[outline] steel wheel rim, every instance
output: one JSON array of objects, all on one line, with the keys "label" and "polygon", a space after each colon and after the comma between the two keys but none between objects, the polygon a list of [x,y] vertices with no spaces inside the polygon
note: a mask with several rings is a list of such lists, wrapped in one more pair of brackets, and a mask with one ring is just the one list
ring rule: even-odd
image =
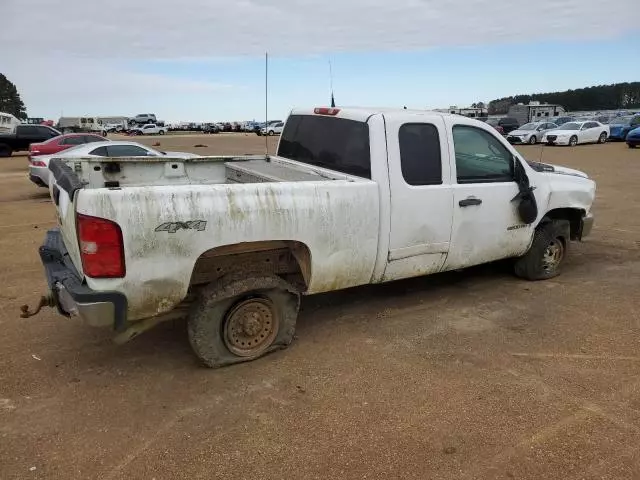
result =
[{"label": "steel wheel rim", "polygon": [[245,357],[252,357],[261,354],[273,343],[279,328],[279,319],[273,304],[269,299],[261,297],[254,297],[242,301],[233,306],[227,313],[224,320],[224,342],[229,351],[238,356]]},{"label": "steel wheel rim", "polygon": [[548,273],[556,270],[562,261],[564,256],[564,244],[560,238],[554,238],[548,245],[545,250],[543,254],[542,263],[542,267],[544,271]]}]

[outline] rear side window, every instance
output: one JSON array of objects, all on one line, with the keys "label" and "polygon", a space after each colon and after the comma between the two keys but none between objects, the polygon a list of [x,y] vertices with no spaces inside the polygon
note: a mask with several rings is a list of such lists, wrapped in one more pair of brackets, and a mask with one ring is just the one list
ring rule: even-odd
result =
[{"label": "rear side window", "polygon": [[141,147],[133,145],[112,145],[112,146],[106,146],[109,157],[122,157],[147,156],[147,150]]},{"label": "rear side window", "polygon": [[332,117],[304,115],[291,115],[287,121],[279,145],[278,156],[360,177],[371,178],[371,169],[369,139],[369,129],[367,123]]},{"label": "rear side window", "polygon": [[102,146],[95,149],[88,153],[91,155],[101,156],[106,157],[107,155],[107,151],[106,146]]},{"label": "rear side window", "polygon": [[403,124],[399,130],[399,141],[402,173],[406,182],[411,185],[434,185],[442,183],[442,168],[439,136],[437,128],[431,124],[416,124]]},{"label": "rear side window", "polygon": [[75,136],[71,137],[68,137],[64,139],[59,143],[62,145],[80,145],[84,143],[83,136]]},{"label": "rear side window", "polygon": [[103,137],[98,136],[94,135],[85,135],[84,138],[85,143],[89,143],[105,141],[105,138]]}]

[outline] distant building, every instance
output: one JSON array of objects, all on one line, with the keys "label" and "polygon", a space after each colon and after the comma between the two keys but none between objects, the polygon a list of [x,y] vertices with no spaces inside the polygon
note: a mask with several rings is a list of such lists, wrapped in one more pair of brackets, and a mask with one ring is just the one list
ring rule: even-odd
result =
[{"label": "distant building", "polygon": [[520,125],[534,121],[540,121],[550,119],[560,116],[565,113],[565,109],[561,105],[547,104],[542,104],[536,101],[531,101],[528,105],[522,104],[512,105],[509,109],[507,116],[517,119]]},{"label": "distant building", "polygon": [[448,109],[434,109],[438,112],[445,113],[456,114],[472,118],[483,118],[488,116],[488,112],[487,108],[465,107],[450,106]]}]

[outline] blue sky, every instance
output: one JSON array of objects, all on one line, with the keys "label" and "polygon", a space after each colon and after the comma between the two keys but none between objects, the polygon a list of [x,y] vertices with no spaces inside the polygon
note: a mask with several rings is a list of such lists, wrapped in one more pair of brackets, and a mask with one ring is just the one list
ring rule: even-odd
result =
[{"label": "blue sky", "polygon": [[[152,9],[144,2],[112,0],[107,4],[84,0],[4,0],[2,13],[6,20],[0,32],[0,71],[18,86],[30,115],[56,119],[61,115],[131,115],[151,111],[166,121],[226,121],[264,118],[264,50],[270,51],[270,118],[284,118],[291,107],[325,104],[329,101],[328,59],[332,60],[336,100],[339,105],[400,106],[431,108],[466,105],[513,94],[552,91],[640,79],[639,0],[617,0],[614,12],[609,13],[600,0],[537,0],[532,11],[530,0],[510,0],[508,8],[494,0],[322,0],[154,0]],[[24,25],[37,25],[37,35],[24,35]],[[527,20],[512,13],[527,11]]]},{"label": "blue sky", "polygon": [[[282,118],[293,106],[314,106],[329,102],[330,83],[328,62],[331,58],[336,103],[345,105],[404,106],[416,108],[445,108],[451,105],[465,106],[478,101],[486,102],[503,96],[581,88],[587,86],[640,80],[640,32],[604,41],[600,40],[573,42],[536,42],[508,45],[486,45],[475,47],[454,47],[434,48],[423,51],[371,53],[341,53],[330,55],[291,57],[269,57],[269,88],[270,118]],[[180,118],[191,112],[198,118],[214,118],[262,119],[264,115],[264,58],[247,57],[206,62],[151,62],[143,68],[147,72],[219,83],[230,87],[193,100],[187,105],[180,106],[181,100],[170,106],[171,110],[184,111]]]}]

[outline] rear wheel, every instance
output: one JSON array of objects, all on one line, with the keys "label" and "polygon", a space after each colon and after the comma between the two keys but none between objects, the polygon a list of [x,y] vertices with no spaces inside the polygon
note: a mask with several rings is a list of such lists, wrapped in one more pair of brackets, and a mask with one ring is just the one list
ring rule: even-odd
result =
[{"label": "rear wheel", "polygon": [[160,130],[158,133],[160,134],[158,135],[164,135],[165,134],[164,130]]},{"label": "rear wheel", "polygon": [[537,139],[535,135],[532,135],[529,140],[529,144],[531,144],[532,145],[537,143]]},{"label": "rear wheel", "polygon": [[599,137],[598,139],[598,143],[602,144],[606,142],[607,138],[607,136],[606,132],[602,132]]},{"label": "rear wheel", "polygon": [[258,276],[253,277],[223,279],[204,288],[201,292],[190,313],[188,324],[189,339],[194,352],[204,365],[213,368],[253,360],[275,350],[287,347],[293,339],[300,300],[299,294],[288,283],[276,276],[270,275]]},{"label": "rear wheel", "polygon": [[578,141],[577,135],[576,137],[575,135],[571,137],[569,141],[569,146],[574,147],[577,145]]},{"label": "rear wheel", "polygon": [[12,154],[12,148],[8,145],[4,144],[0,144],[0,157],[10,157]]},{"label": "rear wheel", "polygon": [[515,261],[514,268],[515,274],[520,277],[530,280],[539,280],[548,279],[556,276],[560,273],[560,269],[567,253],[570,237],[570,225],[568,220],[551,220],[541,224],[536,228],[532,244],[529,250],[526,254]]}]

